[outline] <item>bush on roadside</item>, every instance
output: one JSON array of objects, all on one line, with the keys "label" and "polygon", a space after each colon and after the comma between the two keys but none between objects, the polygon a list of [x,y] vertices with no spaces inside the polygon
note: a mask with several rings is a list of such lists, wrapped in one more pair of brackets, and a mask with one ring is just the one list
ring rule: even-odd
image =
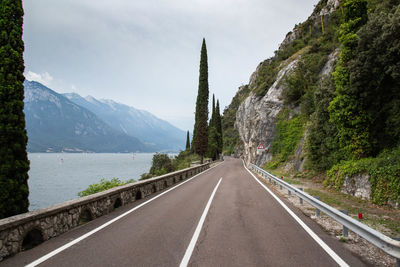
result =
[{"label": "bush on roadside", "polygon": [[88,188],[78,193],[78,196],[81,197],[87,196],[93,194],[110,189],[114,187],[121,186],[130,183],[135,182],[135,180],[131,179],[127,181],[122,181],[117,178],[112,178],[111,180],[107,180],[103,178],[102,178],[100,182],[100,183],[95,184],[91,184]]}]

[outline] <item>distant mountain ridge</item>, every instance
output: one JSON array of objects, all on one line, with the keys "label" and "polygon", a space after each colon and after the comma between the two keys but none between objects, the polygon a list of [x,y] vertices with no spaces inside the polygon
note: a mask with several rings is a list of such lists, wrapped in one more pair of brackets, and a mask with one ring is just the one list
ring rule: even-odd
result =
[{"label": "distant mountain ridge", "polygon": [[91,96],[83,97],[75,93],[62,94],[71,101],[78,105],[83,107],[89,110],[95,114],[111,127],[128,135],[136,137],[148,146],[153,148],[156,151],[178,151],[184,149],[184,145],[186,133],[164,120],[158,118],[149,112],[137,109],[130,106],[107,99],[101,99],[99,100]]},{"label": "distant mountain ridge", "polygon": [[[24,109],[26,120],[26,126],[28,134],[28,152],[35,152],[139,152],[151,152],[163,150],[154,143],[153,145],[146,141],[146,144],[136,137],[129,134],[124,125],[108,124],[105,120],[110,121],[109,117],[118,121],[118,116],[108,114],[112,109],[115,113],[121,105],[130,108],[130,107],[108,100],[104,100],[105,103],[90,97],[87,100],[76,94],[68,94],[65,96],[56,92],[37,82],[31,81],[25,81],[25,105]],[[184,146],[184,132],[182,131],[181,146],[164,146],[164,150],[173,151],[177,151]],[[83,106],[84,103],[88,107],[91,102],[98,110],[104,110],[98,114]],[[159,119],[149,113],[144,112],[147,116],[141,116],[147,118],[152,118],[155,122]],[[76,103],[78,98],[83,102],[82,106]],[[105,115],[106,119],[101,118],[101,114]],[[158,129],[156,122],[153,128]],[[71,101],[66,96],[75,100]],[[165,140],[168,135],[164,134]],[[139,124],[140,120],[135,123]],[[91,109],[95,110],[93,106]]]}]

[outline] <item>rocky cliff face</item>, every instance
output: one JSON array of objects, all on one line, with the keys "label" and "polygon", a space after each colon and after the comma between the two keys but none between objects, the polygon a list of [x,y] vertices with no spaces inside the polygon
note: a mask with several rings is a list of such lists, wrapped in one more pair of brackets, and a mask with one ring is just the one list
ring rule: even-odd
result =
[{"label": "rocky cliff face", "polygon": [[[265,96],[261,98],[257,96],[252,92],[240,106],[236,114],[236,120],[235,127],[238,129],[240,137],[243,143],[242,155],[246,163],[263,164],[272,158],[271,149],[271,145],[276,136],[276,117],[283,107],[283,103],[281,99],[282,89],[282,79],[296,66],[297,60],[295,60],[289,63],[287,61],[279,72],[276,80],[270,88]],[[259,69],[257,69],[255,73],[252,74],[249,85],[250,89],[254,84],[255,78],[258,74]],[[265,153],[261,154],[257,154],[257,148],[260,143],[264,145],[266,149]]]},{"label": "rocky cliff face", "polygon": [[[239,107],[236,116],[235,128],[237,128],[243,145],[237,148],[237,155],[243,157],[246,163],[250,163],[262,165],[271,160],[272,156],[271,146],[276,137],[276,127],[277,117],[279,113],[285,106],[282,100],[282,94],[284,87],[284,80],[287,76],[292,71],[297,67],[297,63],[301,56],[296,57],[298,58],[285,60],[280,66],[280,70],[274,83],[269,89],[266,95],[261,98],[257,96],[252,92]],[[305,135],[301,140],[294,154],[294,158],[288,161],[285,167],[286,171],[293,170],[299,171],[303,170],[305,159],[305,153],[304,149],[305,139]],[[326,75],[330,75],[334,68],[335,62],[338,57],[338,50],[336,50],[328,56],[328,60],[320,72],[320,76]],[[249,83],[250,88],[253,86],[259,71],[261,63],[256,70],[251,76]],[[257,148],[260,143],[264,145],[266,149],[264,153],[258,153]],[[294,113],[298,112],[297,108],[290,107]]]},{"label": "rocky cliff face", "polygon": [[[280,63],[279,70],[276,80],[263,97],[259,97],[252,91],[246,99],[242,102],[237,111],[236,116],[235,128],[238,130],[242,144],[236,148],[236,155],[242,157],[246,163],[253,163],[261,166],[272,159],[272,144],[277,135],[276,123],[278,114],[285,106],[282,99],[282,93],[285,86],[285,78],[296,68],[301,57],[301,53],[297,54]],[[305,159],[304,144],[305,146],[305,136],[302,137],[292,159],[288,161],[285,167],[286,170],[303,170]],[[328,0],[323,7],[316,8],[310,18],[314,18],[315,23],[319,23],[319,17],[329,15],[339,7],[339,0]],[[320,76],[325,75],[330,75],[334,68],[334,63],[338,56],[338,50],[335,51],[329,55],[327,62],[320,72]],[[283,49],[302,35],[297,25],[286,37],[280,46],[279,50]],[[252,90],[254,87],[261,70],[265,64],[270,64],[271,58],[259,64],[255,72],[251,75],[248,86]],[[258,153],[257,148],[260,143],[264,145],[266,149],[264,153]],[[292,113],[299,114],[299,107],[288,106]]]}]

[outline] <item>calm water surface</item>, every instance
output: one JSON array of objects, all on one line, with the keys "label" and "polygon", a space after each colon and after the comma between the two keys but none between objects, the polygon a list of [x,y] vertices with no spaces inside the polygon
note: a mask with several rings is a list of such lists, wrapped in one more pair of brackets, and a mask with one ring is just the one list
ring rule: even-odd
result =
[{"label": "calm water surface", "polygon": [[123,154],[98,154],[86,153],[78,154],[56,153],[29,153],[28,156],[30,163],[29,179],[28,181],[30,193],[29,197],[30,203],[29,210],[34,210],[76,198],[78,197],[77,193],[85,189],[91,184],[99,182],[101,178],[110,179],[116,177],[123,181],[131,179],[139,180],[141,174],[149,171],[153,153]]}]

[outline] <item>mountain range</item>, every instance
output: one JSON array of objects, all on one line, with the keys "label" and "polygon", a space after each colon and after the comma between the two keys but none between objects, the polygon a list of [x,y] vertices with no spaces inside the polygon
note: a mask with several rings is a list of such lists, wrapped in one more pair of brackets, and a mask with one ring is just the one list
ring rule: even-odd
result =
[{"label": "mountain range", "polygon": [[31,81],[25,81],[25,105],[24,109],[28,136],[28,152],[136,152],[177,151],[184,148],[185,137],[186,133],[167,122],[158,118],[147,111],[139,110],[111,100],[98,100],[90,96],[84,98],[75,93],[65,94],[59,94],[39,82]]}]

